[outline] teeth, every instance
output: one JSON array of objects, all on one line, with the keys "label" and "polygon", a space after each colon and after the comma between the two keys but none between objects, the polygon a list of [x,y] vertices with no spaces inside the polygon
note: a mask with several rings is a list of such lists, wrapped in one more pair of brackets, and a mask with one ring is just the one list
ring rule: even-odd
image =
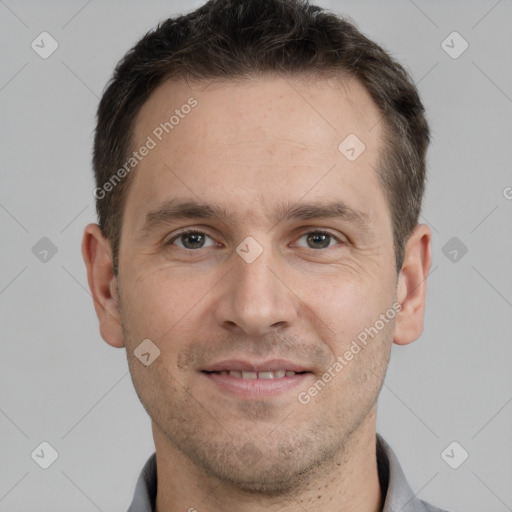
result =
[{"label": "teeth", "polygon": [[293,371],[282,370],[270,371],[262,371],[258,372],[248,371],[238,371],[232,370],[230,371],[224,370],[219,372],[220,375],[230,375],[230,376],[249,380],[254,379],[270,379],[288,377],[293,377],[296,373]]}]

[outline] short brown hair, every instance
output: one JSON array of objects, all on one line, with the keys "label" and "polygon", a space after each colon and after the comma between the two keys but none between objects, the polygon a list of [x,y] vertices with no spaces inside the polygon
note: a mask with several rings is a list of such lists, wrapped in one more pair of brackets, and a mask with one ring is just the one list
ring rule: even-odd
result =
[{"label": "short brown hair", "polygon": [[[131,149],[134,120],[141,107],[155,89],[165,80],[182,78],[195,80],[232,79],[268,74],[297,75],[321,78],[348,75],[357,79],[370,94],[383,117],[384,151],[380,158],[377,172],[391,212],[397,273],[401,269],[407,240],[418,222],[426,180],[426,153],[430,138],[429,128],[417,90],[407,71],[384,50],[361,33],[353,23],[304,0],[212,0],[187,15],[168,19],[146,34],[119,62],[99,104],[94,142],[93,163],[97,190],[104,186],[127,159]],[[99,225],[112,246],[114,272],[117,276],[122,215],[127,192],[133,172],[100,197],[95,193]]]}]

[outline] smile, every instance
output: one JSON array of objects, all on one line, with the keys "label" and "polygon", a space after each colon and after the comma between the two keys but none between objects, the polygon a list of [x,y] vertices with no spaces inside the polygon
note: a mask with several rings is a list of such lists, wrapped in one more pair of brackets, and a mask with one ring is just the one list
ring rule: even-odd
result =
[{"label": "smile", "polygon": [[274,379],[288,377],[292,377],[296,375],[296,371],[287,370],[283,370],[254,371],[225,370],[214,372],[206,372],[209,373],[214,373],[220,375],[228,375],[232,377],[239,378],[246,380],[261,379]]}]

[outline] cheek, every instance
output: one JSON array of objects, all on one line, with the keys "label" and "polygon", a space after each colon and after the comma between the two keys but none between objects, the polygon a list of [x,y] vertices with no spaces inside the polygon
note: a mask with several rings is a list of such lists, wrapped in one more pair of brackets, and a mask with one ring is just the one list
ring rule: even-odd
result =
[{"label": "cheek", "polygon": [[354,339],[367,328],[374,325],[380,314],[384,313],[392,306],[392,296],[391,287],[386,288],[382,285],[378,285],[375,280],[367,281],[350,278],[346,275],[329,281],[320,286],[320,281],[316,281],[319,286],[303,291],[304,302],[314,314],[310,318],[316,318],[315,322],[322,330],[322,337],[328,343],[335,354],[343,353]]},{"label": "cheek", "polygon": [[184,279],[179,277],[179,269],[173,269],[172,273],[167,267],[149,272],[140,272],[123,286],[124,295],[129,306],[124,319],[132,326],[136,328],[138,336],[163,341],[170,332],[179,330],[181,325],[187,325],[187,317],[193,314],[194,308],[199,304],[210,288],[205,279],[191,278]]}]

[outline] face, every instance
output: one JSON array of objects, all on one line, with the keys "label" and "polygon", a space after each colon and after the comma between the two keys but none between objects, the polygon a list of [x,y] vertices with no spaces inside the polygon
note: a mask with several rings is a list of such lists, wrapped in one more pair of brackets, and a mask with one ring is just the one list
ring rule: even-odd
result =
[{"label": "face", "polygon": [[[390,211],[375,172],[382,149],[379,113],[366,91],[352,78],[340,85],[268,78],[250,82],[230,82],[195,85],[179,82],[162,84],[143,106],[136,120],[134,147],[139,148],[151,137],[156,144],[137,166],[125,204],[120,250],[118,289],[123,337],[134,386],[152,421],[156,437],[206,472],[245,489],[273,491],[295,485],[314,468],[341,452],[354,432],[374,419],[375,403],[387,368],[395,321],[389,313],[395,301],[397,286]],[[148,338],[161,352],[149,366],[143,365],[133,352]],[[156,129],[178,109],[180,119],[167,134]],[[358,157],[359,145],[338,146],[352,133],[366,146]],[[367,332],[367,343],[351,358],[344,356]],[[179,109],[193,98],[198,102],[193,108]],[[185,208],[183,203],[196,203],[204,208]],[[387,322],[376,323],[379,318],[388,311]],[[368,337],[372,326],[378,333]]]}]

